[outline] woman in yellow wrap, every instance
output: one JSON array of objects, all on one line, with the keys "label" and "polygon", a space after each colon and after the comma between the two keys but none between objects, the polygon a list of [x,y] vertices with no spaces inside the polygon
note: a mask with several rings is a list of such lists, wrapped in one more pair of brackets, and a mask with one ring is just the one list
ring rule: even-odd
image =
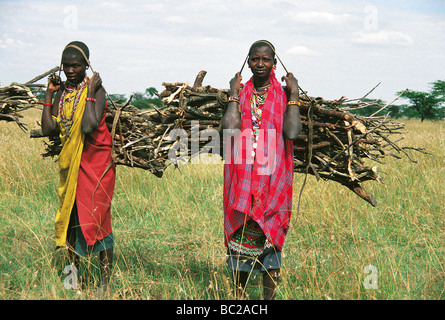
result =
[{"label": "woman in yellow wrap", "polygon": [[58,188],[59,202],[59,208],[55,220],[55,240],[58,247],[68,246],[72,261],[75,267],[79,259],[78,255],[88,255],[99,252],[101,271],[101,288],[99,292],[102,297],[108,288],[109,276],[112,264],[114,243],[111,227],[111,212],[110,208],[115,182],[115,167],[111,157],[111,137],[105,122],[106,110],[106,101],[101,79],[98,73],[94,73],[90,80],[85,73],[88,68],[89,50],[84,43],[76,41],[68,44],[63,51],[61,65],[67,80],[61,84],[59,78],[57,83],[49,82],[41,120],[43,135],[52,135],[59,134],[62,144],[62,149],[58,157],[59,171],[59,184]]}]

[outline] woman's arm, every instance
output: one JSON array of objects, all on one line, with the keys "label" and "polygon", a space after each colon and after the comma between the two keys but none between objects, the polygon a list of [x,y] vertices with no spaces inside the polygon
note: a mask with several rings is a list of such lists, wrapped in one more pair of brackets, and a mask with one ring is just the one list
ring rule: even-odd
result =
[{"label": "woman's arm", "polygon": [[289,73],[285,76],[283,76],[282,80],[286,81],[286,87],[289,93],[289,97],[288,102],[284,115],[283,130],[283,134],[285,138],[291,140],[295,140],[302,129],[302,125],[300,116],[299,107],[297,104],[289,104],[291,101],[299,103],[299,91],[298,82],[292,73]]},{"label": "woman's arm", "polygon": [[88,84],[88,88],[87,99],[81,125],[82,131],[85,134],[90,134],[98,127],[103,113],[105,108],[105,92],[102,86],[102,81],[98,73],[94,73]]},{"label": "woman's arm", "polygon": [[[239,107],[239,100],[237,101],[229,101],[227,109],[224,115],[221,120],[222,128],[227,130],[233,130],[241,128],[241,115]],[[240,73],[238,72],[235,76],[230,82],[230,91],[229,93],[230,97],[234,97],[239,98],[240,89],[240,85],[242,78]]]},{"label": "woman's arm", "polygon": [[[56,122],[53,120],[52,116],[58,116],[58,108],[59,102],[61,95],[61,91],[59,91],[61,84],[56,85],[49,81],[47,87],[41,120],[41,124],[42,130],[43,135],[48,136],[54,135],[57,131],[58,127]],[[53,99],[55,92],[56,94],[54,101]]]}]

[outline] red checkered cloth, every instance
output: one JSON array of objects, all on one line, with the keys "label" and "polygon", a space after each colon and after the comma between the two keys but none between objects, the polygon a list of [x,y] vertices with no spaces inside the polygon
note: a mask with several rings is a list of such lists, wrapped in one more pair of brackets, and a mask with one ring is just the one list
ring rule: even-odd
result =
[{"label": "red checkered cloth", "polygon": [[293,142],[283,137],[283,120],[287,99],[283,89],[272,71],[271,76],[271,85],[263,109],[258,143],[254,160],[252,154],[252,129],[250,100],[253,92],[253,79],[249,80],[240,93],[241,121],[241,133],[231,142],[226,140],[226,161],[224,167],[224,220],[225,246],[231,240],[236,230],[251,218],[258,223],[269,241],[280,251],[283,246],[291,217],[292,201],[293,163]]}]

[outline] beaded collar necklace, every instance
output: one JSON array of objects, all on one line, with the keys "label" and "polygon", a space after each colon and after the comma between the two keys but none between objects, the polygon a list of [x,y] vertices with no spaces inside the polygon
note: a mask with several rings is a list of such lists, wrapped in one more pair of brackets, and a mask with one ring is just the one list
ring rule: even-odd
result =
[{"label": "beaded collar necklace", "polygon": [[253,133],[252,138],[253,147],[252,152],[252,157],[255,157],[256,150],[260,131],[259,130],[261,125],[262,113],[262,109],[265,102],[267,98],[268,92],[270,88],[270,84],[267,86],[256,89],[254,86],[253,91],[251,98],[251,117]]},{"label": "beaded collar necklace", "polygon": [[264,105],[270,86],[270,85],[257,89],[255,88],[253,88],[253,99],[255,100],[256,104],[260,106]]},{"label": "beaded collar necklace", "polygon": [[[72,126],[74,114],[76,110],[78,104],[83,91],[86,87],[88,82],[88,77],[85,77],[82,82],[75,86],[67,82],[65,83],[67,84],[61,97],[61,102],[59,108],[59,117],[65,128],[66,136],[68,140],[70,134],[70,130]],[[71,103],[73,100],[72,112],[68,118],[65,113],[64,103],[66,102]],[[65,96],[74,92],[76,90],[76,94],[74,98]]]},{"label": "beaded collar necklace", "polygon": [[251,109],[253,125],[258,127],[261,122],[262,108],[267,98],[268,90],[269,92],[270,85],[268,85],[268,86],[257,89],[253,88],[253,93],[251,99]]}]

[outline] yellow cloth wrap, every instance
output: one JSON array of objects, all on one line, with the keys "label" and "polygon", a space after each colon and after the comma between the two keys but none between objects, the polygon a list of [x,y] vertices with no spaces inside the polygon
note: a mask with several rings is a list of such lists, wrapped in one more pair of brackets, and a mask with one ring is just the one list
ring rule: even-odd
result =
[{"label": "yellow cloth wrap", "polygon": [[[62,247],[66,245],[67,231],[73,206],[75,202],[79,169],[83,150],[85,136],[82,132],[81,128],[81,124],[86,102],[87,92],[87,86],[85,86],[81,95],[73,117],[73,121],[68,140],[66,137],[66,129],[58,114],[58,121],[60,129],[60,136],[62,144],[62,149],[58,157],[59,171],[59,184],[58,188],[59,200],[59,206],[55,221],[55,235],[56,245]],[[64,114],[70,118],[75,101],[75,97],[78,91],[74,90],[73,92],[67,93],[63,102]]]}]

